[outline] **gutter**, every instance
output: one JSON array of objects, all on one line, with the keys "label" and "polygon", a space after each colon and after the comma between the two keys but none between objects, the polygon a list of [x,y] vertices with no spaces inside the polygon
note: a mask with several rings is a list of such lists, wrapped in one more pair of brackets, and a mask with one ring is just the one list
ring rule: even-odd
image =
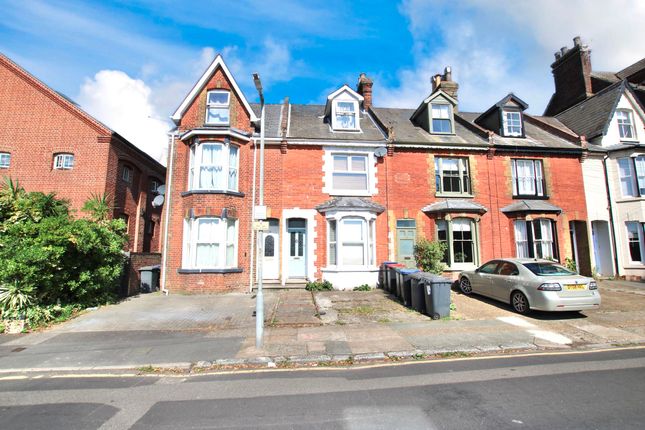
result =
[{"label": "gutter", "polygon": [[611,194],[609,182],[608,177],[608,173],[606,160],[608,159],[609,155],[603,156],[603,166],[605,183],[607,194],[610,227],[611,231],[612,247],[614,259],[615,271],[615,276],[620,276],[619,269],[619,265],[617,248],[616,241],[615,226],[613,214],[613,207],[611,199]]},{"label": "gutter", "polygon": [[168,239],[169,223],[171,208],[172,185],[173,173],[174,150],[175,144],[175,139],[178,135],[177,131],[169,132],[169,163],[167,171],[166,196],[165,206],[164,210],[165,212],[163,240],[163,248],[161,272],[161,281],[160,285],[161,291],[166,295],[170,294],[166,287],[167,265],[168,245]]}]

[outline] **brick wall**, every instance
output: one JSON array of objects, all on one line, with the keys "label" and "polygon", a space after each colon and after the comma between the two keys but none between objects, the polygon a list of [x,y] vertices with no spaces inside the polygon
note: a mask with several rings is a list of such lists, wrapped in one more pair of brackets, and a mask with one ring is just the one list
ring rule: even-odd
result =
[{"label": "brick wall", "polygon": [[129,296],[138,294],[140,291],[140,285],[141,279],[139,270],[143,267],[161,264],[161,253],[131,253],[128,268],[129,266],[128,277],[128,286],[127,295]]}]

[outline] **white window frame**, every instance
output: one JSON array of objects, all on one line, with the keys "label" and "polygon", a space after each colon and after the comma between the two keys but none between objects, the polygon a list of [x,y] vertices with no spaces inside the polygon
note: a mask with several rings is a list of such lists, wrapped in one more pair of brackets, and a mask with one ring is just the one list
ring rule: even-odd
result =
[{"label": "white window frame", "polygon": [[[504,136],[518,137],[523,135],[522,112],[515,110],[503,110],[502,113]],[[519,131],[511,130],[516,128],[520,130]],[[513,117],[517,116],[517,118]]]},{"label": "white window frame", "polygon": [[0,152],[0,168],[9,168],[11,163],[11,153],[7,152]]},{"label": "white window frame", "polygon": [[[512,181],[512,187],[513,197],[547,197],[544,171],[544,164],[542,160],[536,159],[521,159],[511,159]],[[520,172],[518,170],[518,163],[526,165],[530,165],[531,175],[527,176],[520,176]],[[520,193],[520,189],[529,186],[532,188],[532,192],[528,193],[524,192]]]},{"label": "white window frame", "polygon": [[[645,264],[645,224],[637,221],[627,221],[625,224],[627,252],[627,256],[630,263],[636,263]],[[638,238],[639,247],[640,255],[640,260],[635,260],[632,258],[630,244],[632,242],[636,242],[630,238],[630,233],[636,233]],[[634,231],[630,231],[632,226]]]},{"label": "white window frame", "polygon": [[[335,99],[332,103],[331,121],[332,125],[332,129],[335,131],[360,131],[359,116],[359,105],[358,101],[354,100],[340,99]],[[337,116],[354,116],[354,127],[344,127],[340,121],[339,122]],[[338,108],[339,103],[344,103],[351,104],[353,108],[353,112],[343,111]]]},{"label": "white window frame", "polygon": [[69,170],[73,169],[75,160],[74,154],[70,153],[59,153],[54,155],[53,168],[57,170]]},{"label": "white window frame", "polygon": [[[375,250],[375,239],[376,235],[375,228],[375,215],[358,212],[336,212],[327,216],[327,229],[328,267],[339,270],[365,270],[374,268],[376,259]],[[349,250],[358,245],[362,246],[362,264],[345,264]],[[345,238],[350,227],[346,224],[360,222],[360,227],[361,241],[350,241]],[[332,235],[332,230],[331,225],[335,225],[335,241]],[[335,262],[331,255],[335,254]],[[336,253],[332,252],[333,247]]]},{"label": "white window frame", "polygon": [[621,193],[622,197],[639,197],[637,178],[635,164],[631,157],[617,158],[617,168]]},{"label": "white window frame", "polygon": [[[620,140],[629,141],[637,140],[636,132],[636,128],[634,127],[633,114],[632,110],[626,109],[616,109],[616,118]],[[628,132],[632,135],[627,137]]]},{"label": "white window frame", "polygon": [[[430,129],[432,134],[454,134],[453,106],[449,103],[434,103],[430,102]],[[441,131],[435,130],[434,125],[434,119],[441,120],[448,120],[450,131]],[[442,116],[441,111],[439,111],[439,116],[435,116],[435,107],[440,108],[447,108],[447,116],[445,117]]]},{"label": "white window frame", "polygon": [[122,165],[121,179],[127,183],[132,183],[134,174],[134,169],[131,167],[127,165]]},{"label": "white window frame", "polygon": [[[465,270],[470,269],[479,265],[479,241],[477,224],[475,219],[466,217],[456,217],[456,218],[436,220],[435,222],[436,230],[436,237],[439,241],[439,227],[441,223],[445,223],[446,231],[446,241],[441,241],[446,243],[448,247],[446,251],[447,255],[447,262],[444,260],[448,270]],[[455,224],[464,222],[465,221],[469,222],[472,241],[473,262],[455,262],[454,243],[454,226]]]},{"label": "white window frame", "polygon": [[[207,216],[194,218],[184,220],[184,226],[183,249],[184,249],[182,265],[184,269],[226,269],[237,268],[238,262],[238,250],[239,220],[232,218],[225,218]],[[197,247],[199,243],[208,244],[218,244],[217,261],[212,264],[207,264],[199,265],[197,262]],[[214,220],[218,220],[212,235],[214,240],[198,242],[199,223],[208,222]]]},{"label": "white window frame", "polygon": [[[436,193],[442,195],[472,195],[471,188],[471,179],[469,173],[469,159],[461,157],[435,157],[435,179]],[[447,191],[443,190],[444,171],[443,166],[445,160],[457,160],[457,165],[458,163],[460,190],[458,191]]]},{"label": "white window frame", "polygon": [[[360,152],[333,151],[328,154],[327,167],[327,185],[325,192],[336,195],[352,195],[365,196],[373,194],[372,186],[373,182],[373,158],[370,153]],[[365,177],[366,188],[362,189],[348,189],[335,187],[335,175],[345,175]],[[347,170],[335,170],[335,161],[339,157],[347,157]],[[360,158],[364,158],[365,166],[365,170],[354,170],[352,164],[352,158]]]},{"label": "white window frame", "polygon": [[[230,91],[224,90],[211,90],[207,92],[206,99],[206,110],[204,120],[205,125],[211,125],[228,126],[230,123],[230,103],[231,95]],[[224,122],[217,122],[209,121],[209,113],[211,109],[216,110],[227,110],[228,114],[227,116],[228,120]],[[210,95],[213,94],[226,94],[227,100],[225,104],[217,103],[209,103]]]},{"label": "white window frame", "polygon": [[[533,258],[556,259],[559,253],[557,236],[554,236],[553,232],[556,227],[555,222],[548,218],[539,218],[527,221],[522,219],[514,221],[514,231],[516,258]],[[539,228],[540,234],[540,239],[536,239],[536,229]],[[528,235],[530,227],[531,239]]]},{"label": "white window frame", "polygon": [[[202,141],[191,146],[190,151],[188,186],[188,191],[220,191],[224,192],[229,191],[234,192],[238,192],[239,188],[239,165],[240,147],[232,144],[219,141]],[[209,167],[215,169],[220,168],[219,178],[224,185],[223,187],[219,187],[200,186],[201,169]],[[213,164],[202,165],[203,148],[208,146],[219,146],[222,159]],[[233,151],[237,156],[231,157]]]}]

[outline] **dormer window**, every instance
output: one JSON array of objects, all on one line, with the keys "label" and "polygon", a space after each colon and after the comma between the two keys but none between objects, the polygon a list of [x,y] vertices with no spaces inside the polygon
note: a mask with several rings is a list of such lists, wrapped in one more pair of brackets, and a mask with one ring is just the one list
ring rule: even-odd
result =
[{"label": "dormer window", "polygon": [[505,110],[503,113],[503,127],[505,136],[522,136],[522,122],[521,113],[518,111],[512,111]]},{"label": "dormer window", "polygon": [[335,101],[333,105],[332,126],[334,130],[357,130],[358,128],[357,116],[358,108],[358,103],[355,101]]},{"label": "dormer window", "polygon": [[452,106],[447,104],[437,104],[433,103],[431,113],[432,111],[432,133],[453,133],[452,124]]},{"label": "dormer window", "polygon": [[631,111],[627,110],[616,110],[616,116],[619,130],[619,134],[621,139],[630,140],[635,138],[635,136]]},{"label": "dormer window", "polygon": [[229,125],[230,97],[230,92],[223,90],[212,90],[207,93],[207,103],[205,124],[209,125]]}]

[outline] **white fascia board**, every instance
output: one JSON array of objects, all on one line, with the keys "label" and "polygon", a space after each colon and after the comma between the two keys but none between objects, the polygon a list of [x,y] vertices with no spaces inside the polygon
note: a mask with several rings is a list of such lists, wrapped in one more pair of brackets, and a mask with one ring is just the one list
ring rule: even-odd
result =
[{"label": "white fascia board", "polygon": [[194,136],[200,136],[204,135],[213,136],[225,136],[234,137],[242,140],[249,141],[252,139],[250,137],[232,130],[213,130],[193,129],[184,134],[180,138],[181,141],[185,140]]},{"label": "white fascia board", "polygon": [[206,84],[219,65],[227,77],[230,81],[235,92],[239,97],[250,116],[250,121],[257,121],[258,119],[255,114],[243,93],[237,84],[236,81],[226,65],[221,55],[217,54],[216,58],[213,61],[171,117],[174,122],[178,123],[189,106]]},{"label": "white fascia board", "polygon": [[454,105],[458,104],[457,100],[441,90],[439,90],[433,93],[424,100],[425,105],[440,95],[447,99],[450,102]]},{"label": "white fascia board", "polygon": [[351,88],[346,84],[342,86],[337,90],[330,94],[327,98],[328,100],[332,100],[340,94],[345,91],[349,92],[351,96],[355,98],[360,102],[364,100],[363,96],[359,94]]},{"label": "white fascia board", "polygon": [[320,140],[287,140],[289,145],[305,145],[309,146],[316,145],[335,146],[352,147],[365,147],[369,148],[374,147],[379,147],[386,146],[387,143],[383,141],[365,141],[361,142],[351,141]]}]

